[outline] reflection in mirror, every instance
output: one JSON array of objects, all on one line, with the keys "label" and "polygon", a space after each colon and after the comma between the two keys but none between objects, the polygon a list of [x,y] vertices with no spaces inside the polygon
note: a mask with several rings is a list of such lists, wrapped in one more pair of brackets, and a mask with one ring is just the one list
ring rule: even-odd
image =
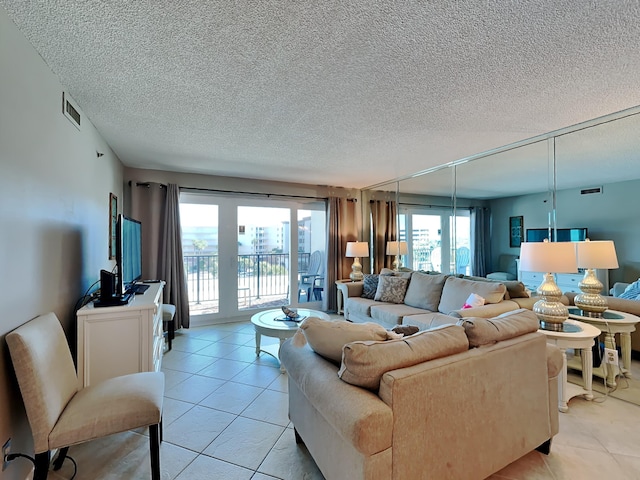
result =
[{"label": "reflection in mirror", "polygon": [[558,228],[586,228],[590,240],[614,240],[619,267],[608,272],[608,284],[604,289],[603,294],[616,282],[630,283],[640,278],[640,250],[638,240],[640,236],[640,223],[638,219],[637,197],[640,190],[640,112],[632,114],[556,137],[557,181],[558,186],[557,204]]},{"label": "reflection in mirror", "polygon": [[[415,269],[436,270],[481,275],[504,269],[504,257],[515,259],[519,254],[519,242],[526,239],[528,229],[587,228],[590,239],[598,240],[614,240],[621,268],[611,271],[611,284],[616,281],[630,282],[640,278],[640,249],[637,242],[640,232],[635,199],[640,185],[640,106],[631,109],[560,130],[501,149],[497,153],[483,154],[455,166],[455,184],[451,165],[399,181],[398,195],[400,238],[408,241],[409,253],[403,260],[404,265]],[[479,240],[476,213],[485,212],[485,232],[489,231],[482,257],[479,249],[474,246]],[[458,248],[468,246],[471,251],[469,265],[464,266],[465,259],[456,258]],[[519,225],[522,237],[512,236],[511,224]],[[461,213],[468,209],[468,221]],[[513,260],[508,268],[513,273]],[[454,205],[457,213],[452,215]]]},{"label": "reflection in mirror", "polygon": [[[469,274],[482,277],[493,273],[506,279],[519,277],[516,259],[519,255],[521,242],[526,240],[526,228],[548,228],[553,217],[552,190],[553,181],[549,155],[549,140],[542,140],[494,154],[459,165],[456,188],[458,197],[466,201],[471,211],[470,225],[471,235],[468,241],[471,255]],[[459,238],[465,247],[467,238]],[[512,227],[518,228],[512,232]]]},{"label": "reflection in mirror", "polygon": [[403,261],[404,265],[414,270],[435,271],[447,273],[455,271],[455,255],[452,255],[452,244],[450,232],[454,230],[451,220],[453,207],[455,170],[451,165],[447,167],[399,182],[399,218],[400,240],[407,242],[407,254]]}]

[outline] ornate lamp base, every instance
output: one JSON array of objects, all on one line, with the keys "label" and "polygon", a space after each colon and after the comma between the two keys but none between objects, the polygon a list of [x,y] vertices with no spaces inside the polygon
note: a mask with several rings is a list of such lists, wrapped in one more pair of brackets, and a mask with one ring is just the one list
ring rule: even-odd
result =
[{"label": "ornate lamp base", "polygon": [[554,331],[563,331],[563,323],[569,318],[569,312],[567,307],[558,300],[562,297],[562,292],[556,284],[552,273],[546,273],[543,283],[538,287],[537,292],[541,299],[534,304],[533,309],[540,321],[540,325],[542,329]]},{"label": "ornate lamp base", "polygon": [[602,291],[603,285],[596,276],[593,269],[588,268],[583,279],[578,285],[582,292],[574,298],[574,305],[578,308],[582,310],[585,317],[590,317],[597,318],[602,317],[602,313],[608,308],[607,300],[599,293]]},{"label": "ornate lamp base", "polygon": [[362,266],[360,262],[358,257],[354,257],[354,261],[352,265],[352,271],[350,275],[350,279],[354,282],[363,280],[364,276],[362,272]]}]

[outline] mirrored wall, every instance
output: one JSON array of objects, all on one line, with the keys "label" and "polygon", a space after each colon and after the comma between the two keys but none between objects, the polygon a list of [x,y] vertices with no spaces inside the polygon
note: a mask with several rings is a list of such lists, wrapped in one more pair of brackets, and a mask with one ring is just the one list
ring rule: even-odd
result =
[{"label": "mirrored wall", "polygon": [[[632,281],[640,277],[640,222],[635,205],[640,186],[640,107],[631,109],[560,130],[435,169],[427,170],[410,177],[398,179],[367,189],[363,195],[365,199],[385,197],[398,200],[398,237],[409,244],[408,254],[401,256],[404,266],[418,269],[471,274],[486,274],[500,269],[501,257],[519,255],[519,242],[526,240],[527,231],[535,229],[587,228],[589,238],[596,240],[614,240],[621,268],[610,272],[611,281]],[[484,271],[475,271],[473,258],[480,255],[474,246],[479,240],[480,231],[476,226],[481,220],[485,225],[487,239],[482,248]]]}]

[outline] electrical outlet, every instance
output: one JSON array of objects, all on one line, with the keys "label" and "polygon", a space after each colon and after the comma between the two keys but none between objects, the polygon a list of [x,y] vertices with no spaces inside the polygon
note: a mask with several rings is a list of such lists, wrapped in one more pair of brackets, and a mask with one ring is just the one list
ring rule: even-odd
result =
[{"label": "electrical outlet", "polygon": [[606,363],[617,366],[619,365],[618,355],[618,351],[615,349],[605,348],[603,361]]},{"label": "electrical outlet", "polygon": [[9,438],[5,443],[2,448],[2,456],[3,460],[2,467],[2,471],[4,471],[7,467],[9,462],[8,462],[6,458],[10,454],[11,444],[11,438]]}]

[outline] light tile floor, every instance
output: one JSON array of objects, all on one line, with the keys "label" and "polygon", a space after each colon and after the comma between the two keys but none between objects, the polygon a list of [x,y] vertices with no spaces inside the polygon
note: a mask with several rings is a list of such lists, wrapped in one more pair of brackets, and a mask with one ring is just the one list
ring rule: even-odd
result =
[{"label": "light tile floor", "polygon": [[[310,480],[323,478],[306,449],[295,444],[293,430],[287,416],[287,377],[279,371],[277,360],[268,355],[255,356],[255,338],[252,325],[248,322],[193,328],[177,332],[172,351],[164,355],[163,364],[166,380],[164,411],[164,441],[161,448],[162,478],[168,480],[233,479],[244,480],[265,480],[269,479]],[[569,413],[560,414],[560,433],[553,439],[552,452],[548,457],[534,451],[489,478],[497,480],[628,479],[640,479],[640,406],[597,394],[596,401],[591,402],[578,398],[571,399]],[[78,464],[77,480],[117,479],[149,479],[150,472],[146,430],[124,433],[72,447],[69,452]],[[70,479],[73,473],[73,465],[68,460],[59,472],[50,472],[49,479]],[[635,362],[632,370],[636,376],[640,375],[639,363]],[[262,337],[262,341],[276,343],[276,339]]]}]

